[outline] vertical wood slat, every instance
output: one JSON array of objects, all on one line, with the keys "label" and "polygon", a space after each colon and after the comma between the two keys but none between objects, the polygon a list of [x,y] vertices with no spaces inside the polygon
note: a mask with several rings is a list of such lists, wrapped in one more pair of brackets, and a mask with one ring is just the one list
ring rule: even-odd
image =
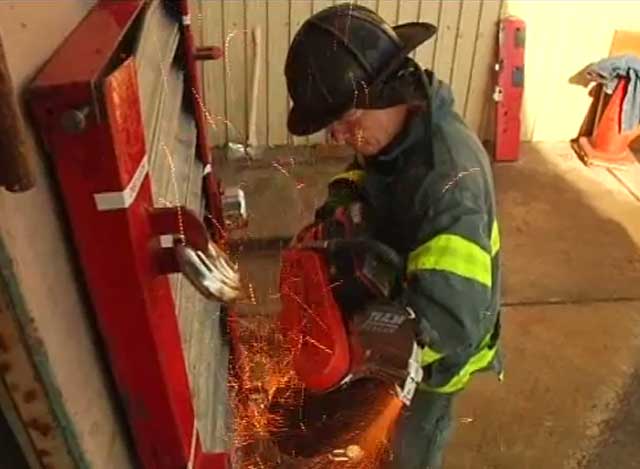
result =
[{"label": "vertical wood slat", "polygon": [[[235,29],[247,29],[232,36],[224,68],[221,60],[203,64],[207,107],[218,129],[212,132],[213,142],[220,145],[228,139],[237,142],[239,133],[245,140],[250,109],[250,94],[253,65],[253,50],[251,28],[258,24],[263,25],[262,36],[264,43],[264,68],[260,83],[257,126],[258,144],[292,144],[323,143],[326,139],[324,131],[307,138],[289,136],[286,126],[289,103],[283,71],[288,45],[300,26],[311,14],[336,3],[341,0],[291,0],[287,1],[249,0],[233,2],[218,0],[200,0],[203,28],[203,43],[223,45],[227,34]],[[480,130],[480,122],[485,118],[490,100],[494,47],[501,0],[357,0],[358,4],[374,9],[392,25],[409,21],[427,21],[439,26],[438,35],[416,49],[415,58],[422,66],[434,69],[439,78],[452,84],[456,101],[456,109],[462,112],[474,130]],[[230,120],[240,133],[225,129],[224,119]],[[224,71],[230,67],[231,77]]]},{"label": "vertical wood slat", "polygon": [[203,24],[202,9],[202,0],[188,0],[189,6],[189,10],[192,18],[191,25],[191,29],[197,46],[201,45],[201,40]]},{"label": "vertical wood slat", "polygon": [[463,114],[467,97],[467,90],[472,71],[471,69],[480,14],[481,2],[475,1],[461,3],[460,19],[456,41],[456,49],[452,72],[451,83],[455,100],[455,108],[458,113]]},{"label": "vertical wood slat", "polygon": [[496,57],[497,35],[497,25],[500,14],[502,0],[483,0],[476,39],[470,78],[464,115],[466,121],[472,130],[484,137],[486,133],[482,128],[484,121],[488,120],[494,105],[492,98],[493,76]]},{"label": "vertical wood slat", "polygon": [[434,71],[439,78],[447,83],[451,83],[451,75],[454,59],[458,26],[458,20],[460,12],[460,1],[444,0],[441,6],[438,25],[438,38],[435,49]]},{"label": "vertical wood slat", "polygon": [[246,37],[247,37],[245,23],[244,2],[236,1],[222,1],[222,7],[224,30],[224,41],[225,55],[224,59],[226,82],[226,100],[227,118],[230,124],[227,132],[229,141],[243,144],[246,140],[246,124],[247,110],[245,53]]},{"label": "vertical wood slat", "polygon": [[[328,140],[327,132],[324,129],[318,132],[309,136],[309,144],[319,144],[326,143]],[[312,13],[316,13],[329,7],[335,3],[331,0],[312,0]],[[296,0],[289,0],[292,1]]]},{"label": "vertical wood slat", "polygon": [[[399,24],[411,22],[415,22],[419,20],[420,8],[420,0],[404,0],[399,3],[399,7],[397,13],[397,24]],[[416,55],[416,51],[415,50],[409,55],[415,59]]]},{"label": "vertical wood slat", "polygon": [[377,11],[378,1],[376,0],[357,0],[357,2],[353,2],[375,11]]},{"label": "vertical wood slat", "polygon": [[[223,145],[227,140],[227,130],[226,85],[225,68],[223,60],[203,61],[203,87],[204,97],[203,101],[208,115],[207,120],[210,130],[210,142],[214,145]],[[200,0],[201,6],[203,29],[203,44],[224,47],[223,25],[222,18],[222,0]]]},{"label": "vertical wood slat", "polygon": [[[204,19],[204,9],[203,0],[190,0],[191,4],[190,9],[192,15],[196,14],[196,20],[191,22],[196,24],[194,31],[194,39],[197,47],[208,45],[205,42],[205,31],[206,23]],[[200,84],[201,88],[197,91],[200,93],[200,101],[206,109],[206,98],[207,88],[205,80],[206,78],[206,73],[205,65],[207,61],[202,61],[197,64],[198,73],[200,74]],[[209,123],[205,121],[206,130],[208,133],[208,142],[212,145],[213,129]]]},{"label": "vertical wood slat", "polygon": [[268,145],[282,145],[288,143],[288,134],[286,126],[286,122],[288,111],[288,98],[285,78],[283,73],[289,41],[288,37],[289,23],[289,3],[284,1],[267,1],[267,13],[268,29],[267,33],[268,73],[267,81],[268,131]]},{"label": "vertical wood slat", "polygon": [[401,0],[398,10],[397,23],[417,22],[420,14],[420,0]]},{"label": "vertical wood slat", "polygon": [[377,10],[378,14],[390,24],[394,25],[397,23],[398,3],[401,0],[378,0],[377,5]]},{"label": "vertical wood slat", "polygon": [[[312,0],[290,0],[289,23],[289,43],[292,41],[303,22],[312,14]],[[296,145],[305,145],[309,144],[309,137],[303,137],[291,136],[290,142]]]},{"label": "vertical wood slat", "polygon": [[[256,140],[259,145],[267,142],[268,136],[267,82],[267,77],[269,61],[266,44],[268,23],[267,22],[267,0],[245,0],[245,18],[247,32],[246,49],[247,64],[246,62],[247,78],[246,94],[247,98],[247,138],[249,137],[251,112],[253,106],[255,106],[256,118]],[[256,46],[254,42],[254,28],[259,28],[261,41],[260,48],[260,58],[257,99],[254,104],[252,100]]]},{"label": "vertical wood slat", "polygon": [[[436,35],[417,48],[415,58],[418,63],[425,68],[433,69],[434,57],[437,41],[439,40],[440,30],[437,31]],[[439,26],[439,16],[443,0],[420,0],[419,17],[419,21],[426,22]]]}]

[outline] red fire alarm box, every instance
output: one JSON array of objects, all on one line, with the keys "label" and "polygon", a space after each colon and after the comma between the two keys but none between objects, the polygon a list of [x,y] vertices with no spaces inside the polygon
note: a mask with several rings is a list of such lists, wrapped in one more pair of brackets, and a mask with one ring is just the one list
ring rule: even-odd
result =
[{"label": "red fire alarm box", "polygon": [[519,157],[521,125],[521,111],[524,85],[525,22],[513,15],[500,20],[499,36],[498,59],[495,67],[497,74],[496,84],[493,98],[496,102],[496,128],[494,157],[496,161],[516,161]]}]

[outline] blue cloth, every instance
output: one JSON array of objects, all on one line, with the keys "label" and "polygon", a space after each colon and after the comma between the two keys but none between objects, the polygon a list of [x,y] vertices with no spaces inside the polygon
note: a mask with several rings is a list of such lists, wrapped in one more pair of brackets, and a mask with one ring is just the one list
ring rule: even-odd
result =
[{"label": "blue cloth", "polygon": [[613,93],[621,77],[625,77],[629,79],[629,84],[626,95],[623,102],[622,117],[622,131],[628,131],[633,130],[640,122],[640,58],[634,55],[629,54],[607,58],[593,64],[587,69],[587,76],[591,79],[603,84],[605,92],[609,94]]}]

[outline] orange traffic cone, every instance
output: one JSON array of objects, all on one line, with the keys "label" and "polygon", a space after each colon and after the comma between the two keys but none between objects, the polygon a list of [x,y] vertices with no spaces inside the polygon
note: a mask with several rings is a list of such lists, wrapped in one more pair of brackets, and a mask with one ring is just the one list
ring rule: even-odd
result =
[{"label": "orange traffic cone", "polygon": [[630,142],[640,134],[640,127],[628,132],[622,132],[621,120],[622,106],[629,82],[627,78],[621,78],[618,83],[600,119],[596,124],[592,137],[579,137],[578,142],[580,149],[580,155],[587,165],[614,167],[624,167],[637,162],[629,147]]}]

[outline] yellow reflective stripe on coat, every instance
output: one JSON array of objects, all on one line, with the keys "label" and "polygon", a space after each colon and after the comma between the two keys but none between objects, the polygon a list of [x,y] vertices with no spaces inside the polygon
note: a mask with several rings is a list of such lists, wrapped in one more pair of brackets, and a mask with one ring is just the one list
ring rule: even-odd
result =
[{"label": "yellow reflective stripe on coat", "polygon": [[485,348],[472,357],[462,369],[445,385],[441,387],[431,387],[425,384],[422,384],[423,389],[440,393],[454,393],[464,388],[470,380],[472,374],[489,366],[495,357],[497,350],[497,345],[490,348]]},{"label": "yellow reflective stripe on coat", "polygon": [[495,219],[492,226],[490,245],[491,243],[491,256],[493,257],[499,251],[500,247],[500,236],[498,224]]},{"label": "yellow reflective stripe on coat", "polygon": [[[480,349],[466,364],[446,385],[439,387],[432,387],[423,382],[418,386],[424,390],[440,393],[453,393],[461,390],[467,385],[473,373],[488,367],[494,359],[497,351],[497,343],[490,345],[494,332],[490,332],[485,338],[480,345]],[[422,366],[426,366],[423,362]]]},{"label": "yellow reflective stripe on coat", "polygon": [[490,288],[492,284],[492,262],[490,254],[474,243],[458,235],[448,234],[443,234],[437,236],[409,254],[407,273],[422,269],[446,271],[467,278],[474,280]]},{"label": "yellow reflective stripe on coat", "polygon": [[329,184],[339,180],[349,180],[357,185],[361,185],[364,179],[365,175],[365,170],[351,170],[339,174],[335,176],[330,180]]},{"label": "yellow reflective stripe on coat", "polygon": [[421,356],[421,367],[427,366],[441,358],[444,355],[428,347],[424,347]]}]

